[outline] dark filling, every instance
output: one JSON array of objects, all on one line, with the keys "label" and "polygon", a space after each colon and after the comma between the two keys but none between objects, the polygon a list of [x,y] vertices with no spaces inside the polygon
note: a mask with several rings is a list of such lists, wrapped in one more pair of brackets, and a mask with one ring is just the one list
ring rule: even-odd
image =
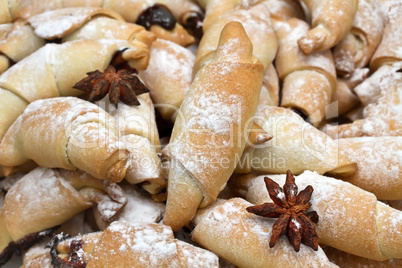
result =
[{"label": "dark filling", "polygon": [[303,118],[304,121],[309,122],[308,117],[303,111],[297,108],[293,108],[295,107],[291,108],[291,110]]},{"label": "dark filling", "polygon": [[171,30],[175,27],[176,21],[175,17],[173,15],[168,8],[163,5],[157,4],[153,5],[155,6],[150,7],[142,12],[139,17],[136,23],[137,24],[144,26],[148,31],[152,25],[158,25],[164,28],[164,29]]},{"label": "dark filling", "polygon": [[49,243],[48,243],[47,247],[50,247],[50,253],[52,260],[52,264],[56,267],[62,267],[60,266],[71,268],[84,268],[87,264],[85,258],[82,253],[81,249],[83,248],[84,242],[80,239],[76,239],[71,241],[67,259],[63,259],[58,256],[59,252],[57,251],[57,247],[59,243],[71,237],[69,234],[62,233],[53,237]]},{"label": "dark filling", "polygon": [[26,250],[42,240],[45,236],[50,236],[54,235],[55,231],[61,226],[57,226],[50,229],[45,230],[37,233],[33,233],[28,235],[21,239],[15,242],[11,242],[0,254],[0,266],[4,264],[9,261],[9,260],[15,252],[18,255],[20,255],[21,250]]},{"label": "dark filling", "polygon": [[137,73],[137,70],[134,69],[129,66],[128,62],[124,59],[122,55],[124,51],[125,51],[129,48],[125,48],[121,50],[116,52],[113,56],[111,61],[110,64],[111,65],[115,67],[116,71],[120,70],[125,69],[131,72],[136,73]]},{"label": "dark filling", "polygon": [[186,24],[185,26],[186,30],[198,40],[200,40],[203,34],[202,21],[203,23],[204,18],[203,14],[201,14],[197,12],[198,13],[195,13],[186,20]]},{"label": "dark filling", "polygon": [[51,43],[60,44],[62,43],[62,39],[60,38],[54,38],[52,39],[45,39],[46,44],[47,43]]}]

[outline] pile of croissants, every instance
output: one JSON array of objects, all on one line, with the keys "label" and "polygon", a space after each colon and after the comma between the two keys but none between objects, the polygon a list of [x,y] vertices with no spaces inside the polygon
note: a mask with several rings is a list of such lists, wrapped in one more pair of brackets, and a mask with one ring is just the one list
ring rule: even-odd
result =
[{"label": "pile of croissants", "polygon": [[[63,0],[0,0],[0,267],[243,267],[402,267],[402,1],[380,0]],[[315,226],[319,241],[318,251],[302,244],[296,253],[285,234],[281,236],[274,247],[269,245],[275,219],[248,213],[246,207],[274,201],[265,186],[263,178],[268,177],[282,186],[288,170],[293,173],[298,187],[312,186],[311,209],[317,212],[319,219]],[[143,83],[149,92],[138,94],[127,92],[119,71],[109,77],[105,71],[110,65]],[[111,82],[106,98],[105,85],[97,82],[90,93],[77,89],[77,82],[91,80],[95,73],[105,81],[120,81],[119,87]],[[123,100],[129,93],[137,101],[133,106]],[[121,96],[117,106],[110,101],[115,96]]]}]

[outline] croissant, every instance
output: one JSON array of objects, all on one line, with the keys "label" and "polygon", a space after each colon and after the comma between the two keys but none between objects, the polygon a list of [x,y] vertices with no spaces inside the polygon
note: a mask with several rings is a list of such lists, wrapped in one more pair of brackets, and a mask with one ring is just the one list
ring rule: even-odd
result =
[{"label": "croissant", "polygon": [[400,44],[399,40],[401,40],[402,36],[402,19],[399,15],[402,11],[402,7],[401,3],[397,2],[391,1],[387,15],[386,22],[381,42],[378,46],[374,54],[371,59],[370,64],[370,70],[373,72],[385,65],[391,65],[396,62],[400,62],[402,59],[400,51],[399,53]]},{"label": "croissant", "polygon": [[363,118],[356,120],[352,123],[348,124],[334,125],[327,124],[322,127],[321,130],[333,138],[342,138],[368,136],[402,136],[402,123],[400,119],[402,115],[400,107],[402,106],[401,101],[401,88],[402,76],[399,72],[392,71],[384,75],[378,83],[380,94],[375,102],[368,105],[363,109]]},{"label": "croissant", "polygon": [[266,0],[269,4],[270,16],[272,19],[286,21],[292,18],[297,18],[302,20],[306,20],[307,14],[306,14],[300,1],[286,0]]},{"label": "croissant", "polygon": [[375,194],[378,199],[385,200],[397,200],[402,199],[402,160],[397,154],[402,151],[402,137],[389,137],[384,136],[380,137],[362,137],[338,139],[339,146],[343,148],[357,164],[357,171],[351,176],[339,177],[365,190]]},{"label": "croissant", "polygon": [[170,226],[175,232],[190,221],[199,206],[203,207],[213,202],[226,183],[235,168],[235,161],[236,155],[240,156],[246,145],[245,133],[251,128],[250,120],[254,115],[263,80],[263,66],[252,56],[252,44],[240,22],[230,22],[223,28],[218,46],[212,61],[199,70],[180,108],[172,133],[170,142],[165,150],[170,159],[166,211],[163,223]]},{"label": "croissant", "polygon": [[133,184],[141,183],[143,188],[153,195],[165,188],[166,182],[162,169],[162,164],[158,155],[160,151],[159,135],[155,120],[154,108],[150,98],[149,94],[142,94],[136,97],[141,104],[138,106],[130,106],[120,102],[117,110],[111,105],[108,99],[99,103],[100,107],[105,107],[105,111],[109,113],[115,120],[118,124],[120,135],[120,140],[126,145],[128,152],[128,165],[125,177],[127,181]]},{"label": "croissant", "polygon": [[127,203],[127,199],[119,186],[106,180],[101,181],[89,175],[79,171],[56,170],[39,167],[23,177],[12,186],[6,194],[3,207],[0,213],[0,234],[1,253],[5,248],[5,246],[13,241],[18,241],[33,233],[37,233],[60,224],[66,221],[76,214],[92,206],[96,205],[102,219],[105,223],[109,223],[113,221],[117,214]]},{"label": "croissant", "polygon": [[[48,262],[52,259],[62,264],[67,264],[72,265],[80,263],[86,265],[86,267],[151,267],[219,267],[218,257],[213,253],[185,242],[175,239],[172,230],[167,226],[159,224],[130,222],[119,222],[115,221],[105,231],[101,232],[91,233],[75,237],[62,241],[56,237],[52,240],[57,241],[52,248],[56,254],[47,252],[37,255],[31,255],[30,259],[26,259],[22,267],[26,268],[33,267],[43,267],[44,263]],[[68,256],[79,252],[83,253],[75,260],[68,259]],[[82,244],[82,247],[74,247],[73,244]]]},{"label": "croissant", "polygon": [[159,39],[152,44],[150,51],[150,60],[147,68],[138,72],[138,75],[150,91],[150,93],[152,100],[163,119],[174,121],[175,116],[191,84],[192,80],[192,71],[195,59],[195,55],[188,49],[171,42]]},{"label": "croissant", "polygon": [[298,43],[303,52],[308,55],[315,51],[327,50],[331,48],[344,38],[351,29],[358,6],[358,0],[345,0],[341,1],[335,0],[303,0],[311,14],[312,20],[312,29],[308,31],[305,35],[299,38]]},{"label": "croissant", "polygon": [[[319,243],[330,246],[354,255],[374,260],[382,261],[393,258],[402,260],[402,239],[400,232],[402,225],[402,212],[392,208],[376,199],[374,195],[351,184],[334,178],[326,177],[310,171],[306,171],[295,178],[299,189],[303,189],[310,184],[314,189],[311,200],[312,207],[319,215],[319,223],[315,226],[319,239]],[[272,202],[264,185],[264,176],[250,175],[231,181],[233,190],[238,188],[237,193],[253,204],[261,204],[267,202]],[[267,175],[279,185],[285,184],[285,175]]]},{"label": "croissant", "polygon": [[299,174],[306,170],[312,170],[322,174],[328,172],[334,174],[342,174],[349,175],[354,173],[356,168],[355,163],[344,150],[339,147],[338,143],[328,136],[304,121],[300,116],[288,109],[280,107],[264,106],[258,105],[255,121],[267,133],[273,136],[273,139],[258,146],[253,146],[253,149],[248,151],[249,155],[242,158],[237,165],[237,170],[242,170],[241,173],[247,173],[252,171],[270,173],[284,173],[290,168],[294,174]]},{"label": "croissant", "polygon": [[350,32],[334,47],[333,54],[336,68],[338,74],[349,75],[356,69],[365,67],[369,62],[381,40],[384,26],[383,19],[379,6],[376,0],[359,0],[356,14]]},{"label": "croissant", "polygon": [[[142,0],[108,1],[101,2],[97,1],[90,2],[81,0],[72,2],[70,1],[54,1],[50,0],[45,2],[33,0],[25,0],[23,1],[10,1],[10,5],[4,5],[0,6],[0,14],[7,14],[0,19],[0,23],[6,23],[14,20],[17,18],[28,19],[33,16],[44,12],[50,10],[74,7],[99,7],[115,11],[121,15],[127,22],[136,23],[142,23],[146,24],[150,31],[154,32],[158,35],[160,34],[166,37],[170,35],[172,39],[175,39],[180,42],[184,42],[188,45],[194,42],[194,38],[190,35],[187,32],[179,23],[186,25],[186,27],[191,28],[195,31],[200,27],[196,24],[202,21],[202,9],[192,1],[186,0],[164,1],[165,0],[149,1]],[[158,20],[154,21],[150,19],[155,14],[159,14]],[[176,23],[176,18],[180,22]]]},{"label": "croissant", "polygon": [[323,249],[325,253],[330,261],[336,264],[340,267],[365,267],[392,268],[396,268],[401,267],[402,263],[402,259],[391,259],[384,261],[378,261],[372,260],[365,258],[360,257],[335,249],[331,247],[324,247]]},{"label": "croissant", "polygon": [[29,105],[8,130],[0,144],[0,164],[6,166],[15,166],[20,165],[31,159],[41,166],[48,167],[58,167],[72,170],[78,168],[99,179],[108,179],[114,182],[120,181],[124,178],[127,167],[127,160],[128,152],[124,144],[119,141],[118,130],[113,119],[103,110],[94,104],[74,97],[60,97],[35,101]]},{"label": "croissant", "polygon": [[298,110],[307,117],[312,124],[317,125],[325,118],[325,107],[329,104],[336,89],[336,75],[333,61],[330,50],[315,52],[307,56],[302,52],[297,44],[297,40],[308,31],[309,27],[307,23],[295,18],[293,18],[288,21],[273,21],[276,35],[279,43],[279,47],[275,62],[280,80],[282,81],[282,95],[281,106]]},{"label": "croissant", "polygon": [[[269,66],[275,57],[277,51],[278,45],[274,32],[272,28],[270,18],[265,15],[269,13],[269,5],[268,1],[259,1],[249,5],[240,5],[240,1],[209,1],[207,9],[206,18],[203,25],[204,33],[198,48],[193,73],[195,74],[201,67],[209,62],[213,58],[214,52],[218,44],[220,34],[225,25],[232,21],[237,21],[242,24],[253,46],[253,54],[263,65],[265,71]],[[220,13],[216,8],[211,9],[215,15],[220,14],[209,25],[207,21],[210,15],[208,16],[209,4],[216,4],[223,5],[227,2],[233,2],[233,7],[229,9],[224,13]]]},{"label": "croissant", "polygon": [[200,209],[193,221],[196,226],[192,232],[192,239],[204,247],[218,254],[238,267],[338,267],[329,261],[322,249],[319,247],[318,251],[314,251],[306,246],[301,244],[300,251],[296,253],[288,241],[280,238],[274,248],[270,248],[268,243],[273,223],[272,219],[262,220],[255,215],[251,213],[246,212],[246,207],[253,205],[239,197],[225,201],[216,202],[210,206],[203,209]]},{"label": "croissant", "polygon": [[109,64],[116,53],[122,51],[122,58],[133,68],[137,70],[145,69],[149,61],[149,48],[142,46],[139,47],[123,40],[83,40],[59,44],[48,44],[18,63],[13,66],[0,76],[0,140],[10,126],[24,110],[28,103],[40,99],[63,96],[76,96],[80,95],[84,92],[73,88],[76,83],[86,76],[86,73],[97,69],[103,71]]},{"label": "croissant", "polygon": [[[100,8],[80,7],[78,8],[67,8],[50,11],[32,17],[26,22],[19,21],[15,22],[11,32],[8,34],[7,38],[0,43],[0,49],[6,62],[17,62],[36,51],[45,44],[45,40],[53,40],[57,38],[61,39],[61,42],[89,39],[111,39],[128,40],[133,46],[149,48],[156,37],[154,34],[145,30],[143,26],[125,22],[123,18],[117,13],[111,10]],[[0,69],[0,73],[4,72],[11,64],[4,64]],[[53,26],[58,24],[58,28]]]}]

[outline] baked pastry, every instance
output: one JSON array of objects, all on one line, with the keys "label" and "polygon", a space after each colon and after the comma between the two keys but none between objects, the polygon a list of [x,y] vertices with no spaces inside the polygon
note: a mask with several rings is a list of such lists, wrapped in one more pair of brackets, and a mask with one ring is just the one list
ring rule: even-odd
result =
[{"label": "baked pastry", "polygon": [[299,39],[298,43],[303,52],[308,55],[315,51],[327,50],[331,48],[344,38],[351,29],[358,6],[358,0],[347,0],[343,1],[331,0],[324,1],[318,0],[303,0],[303,1],[310,12],[312,20],[312,29]]},{"label": "baked pastry", "polygon": [[402,122],[400,119],[402,115],[401,88],[402,75],[399,72],[393,71],[382,76],[381,79],[378,83],[380,93],[378,97],[372,97],[377,100],[363,108],[363,118],[356,120],[352,123],[347,124],[335,125],[328,124],[323,126],[321,130],[333,138],[342,138],[368,136],[402,136]]},{"label": "baked pastry", "polygon": [[6,166],[18,166],[32,159],[41,166],[48,167],[58,167],[72,170],[78,168],[99,179],[108,179],[114,182],[119,182],[124,178],[127,167],[127,158],[129,153],[125,146],[119,139],[119,134],[114,120],[103,110],[94,104],[74,97],[61,97],[35,101],[29,105],[8,130],[0,144],[0,164]]},{"label": "baked pastry", "polygon": [[307,20],[308,15],[305,11],[301,1],[285,0],[267,0],[269,4],[270,15],[272,19],[286,21],[292,18],[297,18],[303,20]]},{"label": "baked pastry", "polygon": [[155,118],[154,108],[148,93],[137,96],[140,105],[136,106],[134,105],[130,106],[120,102],[117,110],[106,97],[97,104],[101,107],[105,107],[105,111],[113,117],[117,123],[120,135],[119,140],[124,144],[129,152],[127,170],[125,175],[125,179],[132,184],[141,184],[143,188],[152,194],[156,194],[165,188],[166,184],[166,180],[162,170],[162,164],[159,155],[161,151],[160,146],[158,130],[156,125]]},{"label": "baked pastry", "polygon": [[[196,56],[193,73],[194,75],[203,66],[213,59],[214,52],[219,42],[221,32],[225,25],[232,21],[237,21],[242,24],[253,46],[253,54],[263,65],[265,70],[269,67],[273,60],[277,51],[278,45],[271,24],[270,18],[265,15],[269,13],[269,5],[268,1],[253,1],[249,4],[241,4],[241,1],[209,1],[207,5],[207,12],[203,27],[204,33],[199,45]],[[211,19],[208,25],[208,18],[217,16],[214,20]],[[222,6],[223,10],[217,9],[216,5]],[[212,11],[213,15],[208,13],[208,9]],[[209,9],[211,4],[214,8]],[[224,5],[231,3],[228,7]]]},{"label": "baked pastry", "polygon": [[384,23],[382,14],[379,6],[376,0],[359,0],[356,14],[355,14],[351,30],[334,48],[333,52],[335,64],[338,74],[347,75],[352,74],[355,69],[363,68],[369,63],[371,58],[380,42],[383,35]]},{"label": "baked pastry", "polygon": [[16,242],[23,239],[27,236],[54,227],[63,223],[78,213],[92,206],[96,205],[103,221],[107,224],[113,221],[116,216],[125,205],[127,200],[121,188],[117,185],[105,180],[99,180],[91,176],[80,171],[55,170],[40,167],[32,171],[23,177],[10,188],[5,196],[4,205],[0,213],[1,230],[0,245],[1,245],[0,252],[4,253],[5,247],[14,240]]},{"label": "baked pastry", "polygon": [[192,82],[192,71],[195,59],[195,55],[188,49],[180,46],[172,42],[159,39],[152,44],[150,51],[150,60],[147,68],[138,72],[138,75],[150,91],[150,93],[152,100],[163,119],[174,121],[177,112]]},{"label": "baked pastry", "polygon": [[139,47],[127,41],[119,40],[82,40],[60,44],[48,44],[18,63],[13,66],[0,76],[0,135],[4,135],[7,130],[22,112],[29,103],[39,99],[63,96],[74,96],[83,95],[82,91],[72,88],[76,83],[86,76],[87,72],[98,70],[102,71],[106,69],[117,52],[123,51],[122,56],[123,60],[133,68],[137,70],[145,69],[149,61],[149,48],[143,46]]},{"label": "baked pastry", "polygon": [[218,254],[238,267],[336,267],[327,258],[320,247],[317,252],[302,244],[299,253],[295,252],[289,242],[285,239],[279,239],[274,247],[270,248],[269,243],[269,239],[274,221],[270,219],[263,219],[253,214],[246,211],[246,208],[252,205],[252,204],[240,198],[236,198],[225,201],[220,200],[208,207],[200,209],[193,221],[195,225],[192,235],[192,239],[204,247]]},{"label": "baked pastry", "polygon": [[[344,181],[320,175],[310,171],[306,171],[302,174],[295,177],[298,188],[303,189],[310,184],[314,190],[310,200],[312,209],[318,213],[319,221],[315,229],[318,235],[319,243],[362,257],[374,260],[382,261],[393,258],[402,259],[402,239],[400,232],[402,225],[402,212],[392,208],[376,199],[375,195]],[[247,175],[230,182],[234,184],[233,188],[238,189],[238,194],[253,204],[261,204],[267,202],[272,202],[264,185],[264,176]],[[267,175],[271,179],[280,185],[284,185],[286,175]]]},{"label": "baked pastry", "polygon": [[[219,268],[218,257],[213,253],[174,238],[172,230],[167,226],[159,224],[131,222],[113,222],[105,231],[78,236],[69,239],[64,241],[59,241],[58,237],[54,238],[54,244],[51,249],[51,254],[47,252],[40,255],[32,256],[30,260],[26,260],[23,267],[27,268],[40,263],[45,263],[51,258],[63,265],[64,264],[70,265],[79,263],[88,267],[157,267],[214,267]],[[71,259],[69,257],[80,252],[79,258]],[[74,248],[73,244],[82,244]]]},{"label": "baked pastry", "polygon": [[[299,174],[306,170],[312,170],[322,174],[327,172],[335,174],[353,174],[355,170],[355,163],[346,152],[339,148],[338,143],[328,136],[304,121],[300,116],[288,109],[280,107],[264,106],[259,106],[254,120],[267,133],[273,136],[272,140],[255,147],[248,151],[249,155],[242,158],[238,163],[237,169],[242,168],[242,173],[254,171],[259,172],[281,174],[285,173],[290,168],[294,174]],[[249,166],[248,170],[243,168]]]},{"label": "baked pastry", "polygon": [[[202,20],[202,11],[200,7],[193,2],[188,0],[181,0],[167,1],[161,0],[153,1],[137,0],[133,1],[129,0],[123,1],[107,1],[103,2],[95,1],[76,1],[72,2],[66,1],[63,2],[50,0],[48,1],[24,0],[26,1],[13,2],[8,5],[3,4],[0,8],[0,12],[5,14],[0,23],[6,23],[14,20],[18,18],[27,19],[33,16],[50,10],[74,7],[99,7],[112,10],[118,13],[128,22],[142,24],[149,30],[157,35],[166,38],[171,38],[168,40],[174,40],[184,45],[188,45],[194,42],[194,38],[190,35],[187,32],[177,21],[189,27],[195,22],[195,30],[198,28],[196,24]],[[154,15],[152,14],[158,14],[159,17]]]},{"label": "baked pastry", "polygon": [[383,200],[397,200],[402,199],[402,157],[399,155],[402,150],[402,137],[380,136],[382,137],[362,137],[338,139],[339,146],[343,148],[357,164],[357,170],[353,175],[344,177],[339,177],[365,190],[375,194],[378,199]]},{"label": "baked pastry", "polygon": [[306,55],[301,51],[297,43],[298,39],[309,30],[309,26],[306,22],[293,18],[285,22],[273,20],[276,35],[279,43],[279,47],[275,62],[279,77],[282,82],[282,93],[281,106],[295,109],[306,116],[313,125],[318,125],[325,117],[325,107],[329,104],[336,89],[336,74],[331,52],[328,50],[316,52]]},{"label": "baked pastry", "polygon": [[[236,156],[240,157],[246,145],[246,133],[251,127],[250,120],[255,113],[262,84],[263,74],[263,66],[253,55],[251,42],[240,22],[230,22],[223,28],[218,46],[210,62],[199,70],[180,108],[169,143],[165,149],[167,155],[170,159],[167,193],[166,213],[163,220],[164,224],[171,226],[175,232],[188,223],[195,214],[199,206],[203,207],[213,202],[226,183],[235,168]],[[226,163],[224,169],[220,163],[221,158]]]}]

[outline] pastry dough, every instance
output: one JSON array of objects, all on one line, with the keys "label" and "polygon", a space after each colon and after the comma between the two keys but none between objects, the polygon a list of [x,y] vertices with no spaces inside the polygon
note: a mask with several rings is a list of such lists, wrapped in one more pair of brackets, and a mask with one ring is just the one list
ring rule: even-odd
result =
[{"label": "pastry dough", "polygon": [[[118,268],[135,267],[175,267],[184,268],[188,267],[201,268],[208,267],[215,268],[219,267],[218,257],[213,253],[174,238],[172,230],[167,226],[159,224],[131,222],[113,222],[105,231],[78,236],[61,242],[57,245],[58,257],[65,258],[68,253],[72,253],[80,250],[82,254],[79,261],[86,263],[86,267],[114,267]],[[75,248],[71,247],[72,241],[83,241],[83,248]],[[24,268],[35,267],[29,264],[27,260],[24,264]],[[49,258],[47,253],[43,253],[41,258]],[[34,256],[30,261],[35,260]]]},{"label": "pastry dough", "polygon": [[335,47],[333,51],[336,69],[338,74],[349,75],[356,69],[365,67],[369,62],[381,40],[384,26],[383,19],[377,0],[359,0],[356,14],[350,31]]},{"label": "pastry dough", "polygon": [[310,54],[314,51],[326,50],[331,48],[344,38],[351,29],[358,6],[358,0],[341,0],[343,1],[335,0],[303,0],[311,14],[312,18],[312,29],[310,30],[298,40],[298,44],[305,54]]},{"label": "pastry dough", "polygon": [[[127,200],[121,188],[117,185],[105,180],[101,181],[82,172],[78,171],[57,170],[44,168],[40,167],[27,174],[11,187],[7,193],[4,201],[4,205],[0,213],[3,223],[0,232],[8,235],[0,236],[0,245],[5,245],[4,241],[8,236],[13,241],[17,241],[32,233],[40,232],[63,223],[78,213],[92,206],[96,205],[103,221],[108,224],[113,221],[116,216],[125,205]],[[3,246],[0,251],[3,251]]]},{"label": "pastry dough", "polygon": [[330,50],[315,52],[307,56],[302,52],[297,44],[297,40],[307,32],[309,28],[308,24],[298,19],[294,18],[286,22],[280,21],[273,21],[276,35],[279,43],[279,47],[275,62],[280,80],[282,81],[282,95],[281,106],[296,109],[305,114],[313,125],[318,125],[325,117],[325,107],[329,104],[336,89],[336,77],[335,68]]},{"label": "pastry dough", "polygon": [[269,240],[272,230],[274,219],[268,219],[257,216],[251,213],[246,212],[246,208],[252,204],[240,198],[236,198],[225,201],[217,202],[203,210],[202,208],[194,219],[195,228],[192,233],[192,239],[204,247],[218,254],[238,267],[337,267],[329,261],[322,249],[319,247],[318,251],[314,251],[306,246],[301,244],[300,250],[297,254],[290,244],[287,239],[280,238],[273,249],[269,247]]},{"label": "pastry dough", "polygon": [[258,146],[254,146],[253,150],[248,152],[251,154],[238,163],[238,168],[244,167],[248,165],[251,169],[243,169],[243,173],[253,171],[269,173],[284,173],[289,169],[295,174],[299,174],[306,170],[312,170],[322,174],[327,172],[335,174],[353,174],[355,170],[355,163],[346,152],[341,149],[336,141],[304,121],[300,116],[288,109],[279,107],[265,106],[259,106],[255,118],[255,122],[260,126],[269,134],[273,136],[273,139]]},{"label": "pastry dough", "polygon": [[[232,21],[237,21],[242,24],[253,46],[253,54],[263,65],[265,71],[272,62],[276,54],[278,46],[273,29],[272,28],[270,18],[265,15],[269,13],[269,3],[266,1],[261,1],[257,2],[253,1],[248,5],[244,5],[240,4],[240,1],[210,1],[213,3],[223,4],[227,2],[237,2],[233,8],[228,9],[226,13],[222,13],[209,25],[204,21],[203,30],[204,28],[204,34],[200,42],[197,52],[193,74],[194,74],[207,63],[212,60],[215,50],[218,44],[220,35],[222,30],[226,24]],[[207,12],[205,21],[209,18],[208,11]],[[214,13],[220,13],[214,9]]]},{"label": "pastry dough", "polygon": [[152,44],[150,51],[151,54],[149,64],[145,70],[139,71],[138,75],[150,91],[151,97],[158,111],[161,115],[163,119],[174,121],[177,112],[192,82],[192,71],[195,59],[195,55],[188,49],[180,46],[172,42],[159,39]]},{"label": "pastry dough", "polygon": [[374,193],[378,199],[385,200],[397,200],[402,199],[402,137],[389,137],[384,136],[380,137],[362,137],[338,139],[339,146],[343,148],[357,164],[357,170],[352,176],[340,177],[343,179],[367,191]]},{"label": "pastry dough", "polygon": [[111,105],[107,97],[101,102],[97,104],[105,108],[106,112],[113,116],[118,125],[120,135],[119,140],[125,144],[129,153],[128,156],[128,165],[125,179],[132,184],[136,184],[141,183],[143,188],[152,194],[156,194],[166,187],[166,180],[162,170],[162,164],[159,157],[160,149],[159,136],[155,120],[154,108],[150,98],[149,94],[142,94],[136,97],[141,104],[138,106],[130,106],[120,102],[118,109]]},{"label": "pastry dough", "polygon": [[[310,200],[312,204],[311,208],[319,214],[319,221],[316,228],[320,244],[324,244],[355,255],[374,260],[382,261],[394,258],[402,259],[402,239],[400,232],[402,225],[402,212],[392,208],[381,202],[372,194],[344,181],[326,177],[306,170],[303,174],[295,177],[298,188],[303,190],[308,184],[313,187],[314,191]],[[260,204],[272,201],[269,197],[264,181],[264,176],[251,176],[237,177],[237,181],[230,181],[236,185],[239,194],[253,204]],[[286,175],[266,175],[280,185],[284,185]]]},{"label": "pastry dough", "polygon": [[402,115],[401,103],[402,97],[402,75],[398,72],[389,72],[384,76],[383,76],[378,85],[380,89],[380,94],[378,97],[377,101],[366,106],[363,111],[363,119],[359,119],[350,124],[332,125],[326,124],[321,130],[334,138],[342,138],[368,136],[402,136],[402,123],[401,119]]},{"label": "pastry dough", "polygon": [[122,54],[123,59],[133,68],[139,70],[147,68],[149,60],[149,48],[143,46],[139,47],[127,41],[119,40],[84,40],[78,41],[70,42],[59,45],[55,44],[48,44],[18,63],[13,66],[0,76],[0,134],[3,135],[11,125],[23,111],[28,103],[40,99],[62,96],[78,96],[84,92],[73,88],[76,83],[85,77],[87,72],[98,70],[102,71],[106,69],[116,52],[124,50]]},{"label": "pastry dough", "polygon": [[80,169],[99,179],[108,179],[115,182],[121,181],[126,174],[128,152],[124,144],[119,141],[118,130],[113,119],[103,110],[94,104],[74,97],[61,97],[35,101],[30,104],[24,112],[13,124],[9,129],[0,144],[0,164],[6,166],[15,166],[20,165],[31,159],[43,167],[58,167],[68,169]]},{"label": "pastry dough", "polygon": [[[245,135],[252,126],[250,120],[255,112],[262,84],[263,74],[263,66],[252,55],[252,44],[240,22],[230,22],[223,28],[219,44],[211,62],[199,70],[181,106],[174,126],[169,145],[165,148],[170,159],[166,212],[163,222],[171,227],[175,232],[190,221],[199,206],[203,207],[213,202],[224,187],[235,167],[236,156],[240,157],[246,145],[246,139]],[[222,169],[222,161],[226,161]]]}]

